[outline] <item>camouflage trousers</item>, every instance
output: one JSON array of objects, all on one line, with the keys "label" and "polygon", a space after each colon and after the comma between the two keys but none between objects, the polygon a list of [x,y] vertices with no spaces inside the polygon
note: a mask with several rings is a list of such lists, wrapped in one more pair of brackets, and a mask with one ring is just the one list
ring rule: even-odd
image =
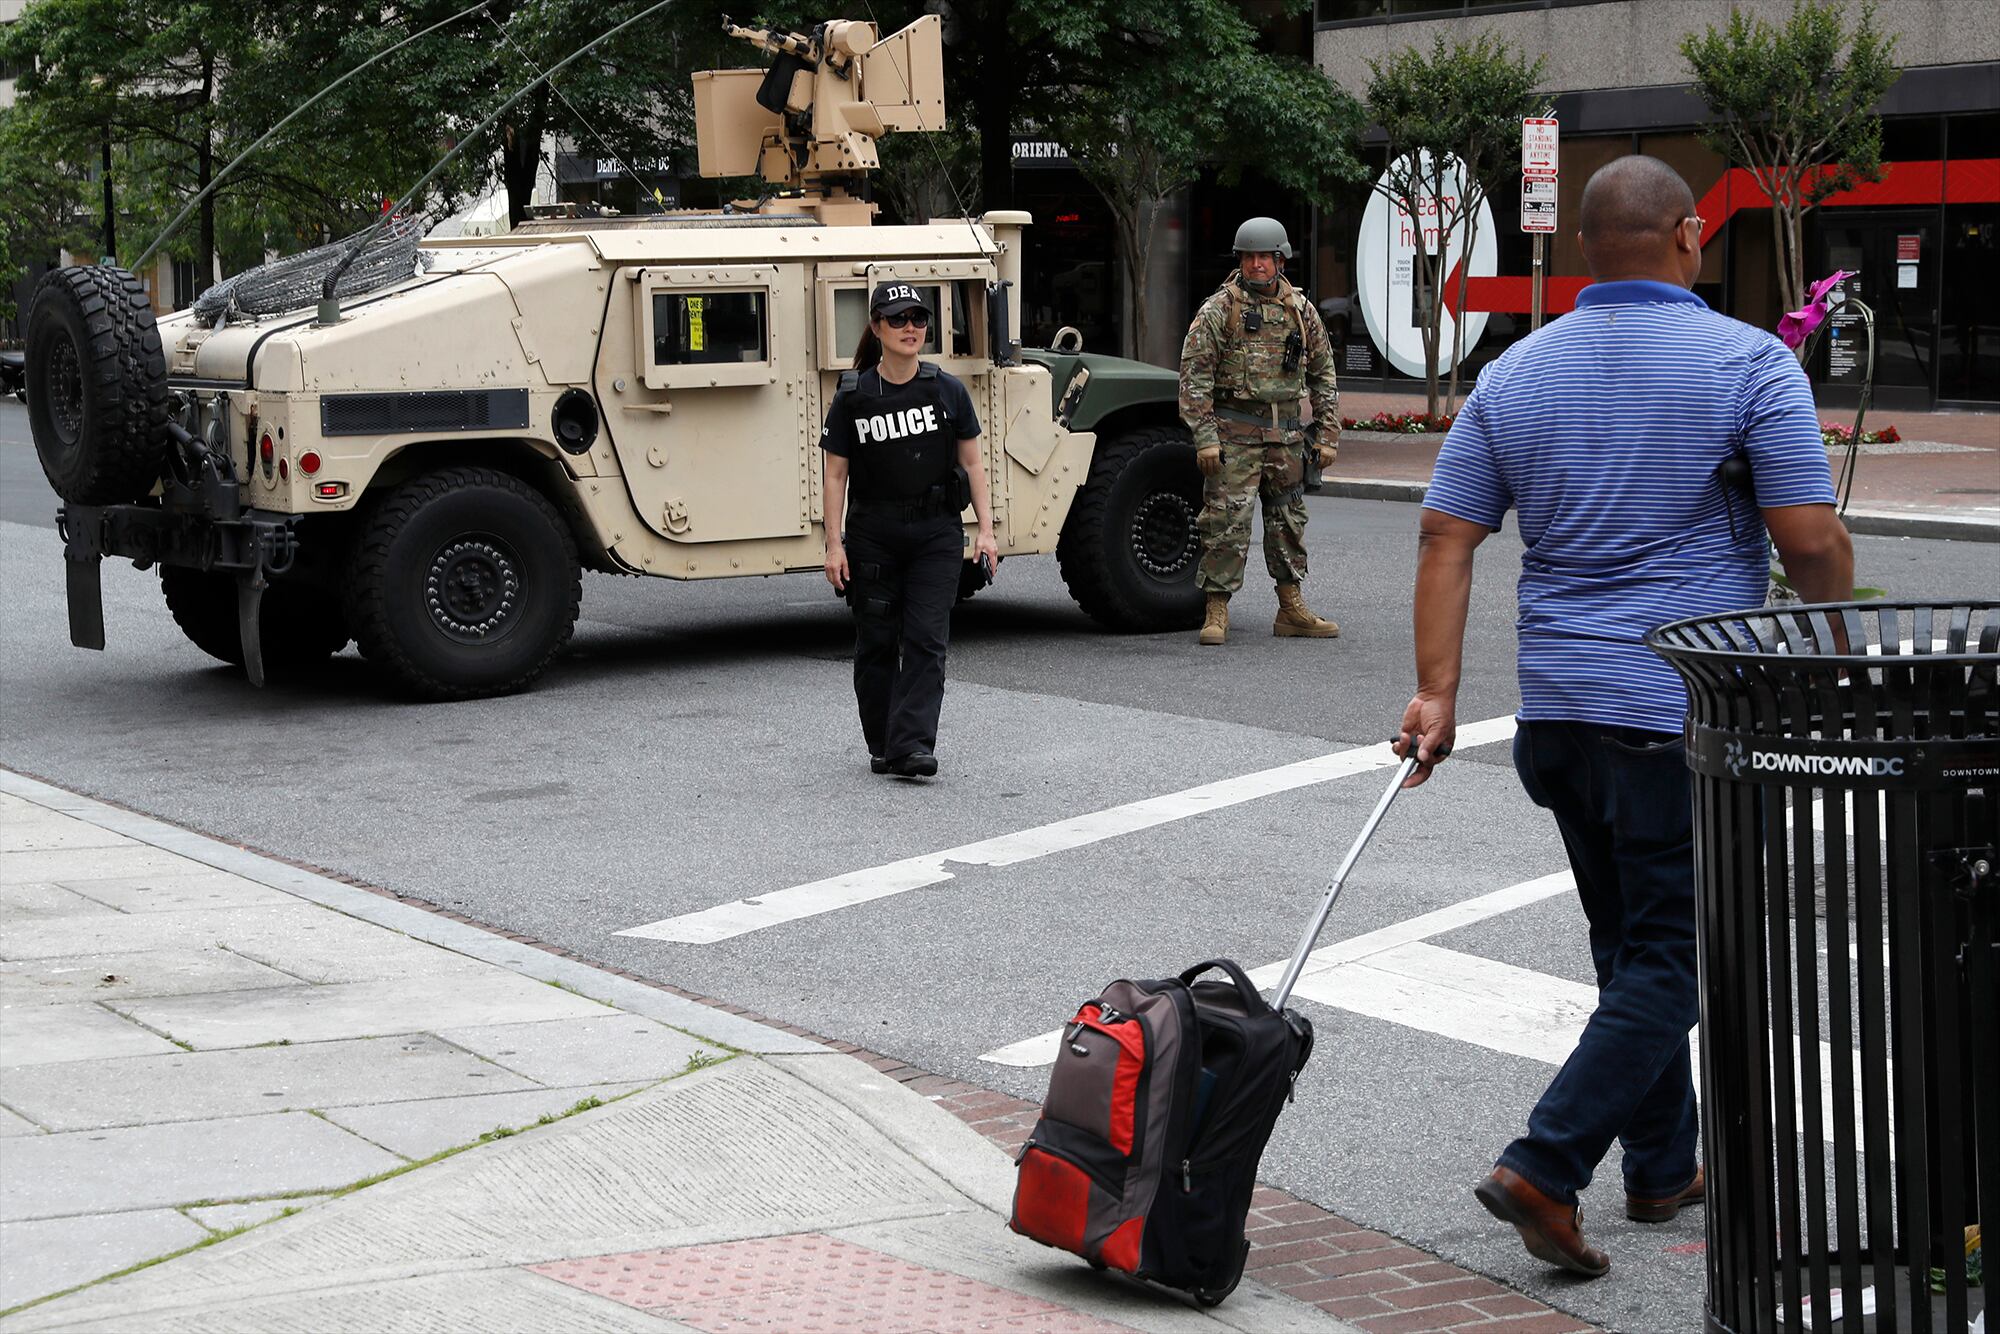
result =
[{"label": "camouflage trousers", "polygon": [[1203,547],[1196,579],[1203,592],[1232,594],[1243,585],[1252,529],[1253,500],[1261,498],[1264,521],[1263,547],[1268,572],[1276,583],[1302,583],[1308,568],[1303,534],[1308,521],[1303,492],[1303,443],[1296,435],[1285,444],[1223,440],[1221,471],[1204,479],[1204,502],[1198,525]]}]

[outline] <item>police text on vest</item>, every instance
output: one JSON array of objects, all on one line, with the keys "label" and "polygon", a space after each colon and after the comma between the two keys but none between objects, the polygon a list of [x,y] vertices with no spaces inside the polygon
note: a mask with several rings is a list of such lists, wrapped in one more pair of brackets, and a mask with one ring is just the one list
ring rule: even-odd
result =
[{"label": "police text on vest", "polygon": [[912,435],[940,430],[935,414],[935,405],[927,405],[856,419],[857,439],[862,442],[901,439]]}]

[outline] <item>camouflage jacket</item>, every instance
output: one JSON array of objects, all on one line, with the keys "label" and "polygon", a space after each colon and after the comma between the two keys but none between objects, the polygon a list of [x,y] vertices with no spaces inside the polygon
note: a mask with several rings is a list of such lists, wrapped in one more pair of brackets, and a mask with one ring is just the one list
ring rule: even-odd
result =
[{"label": "camouflage jacket", "polygon": [[[1190,325],[1181,354],[1179,412],[1199,448],[1220,443],[1220,432],[1214,410],[1217,401],[1290,404],[1285,416],[1296,416],[1298,399],[1309,394],[1315,421],[1339,422],[1334,358],[1322,323],[1312,304],[1280,275],[1275,293],[1261,297],[1245,288],[1234,273],[1201,306]],[[1285,341],[1295,333],[1303,339],[1303,352],[1296,368],[1287,373],[1283,367]],[[1261,327],[1254,332],[1245,327],[1244,315],[1254,307],[1259,313]]]}]

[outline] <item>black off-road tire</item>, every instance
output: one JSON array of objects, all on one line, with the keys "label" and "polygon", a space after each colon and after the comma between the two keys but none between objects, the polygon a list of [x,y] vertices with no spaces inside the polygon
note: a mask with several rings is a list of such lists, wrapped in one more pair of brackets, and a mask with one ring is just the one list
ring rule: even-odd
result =
[{"label": "black off-road tire", "polygon": [[1194,580],[1201,550],[1196,522],[1202,506],[1202,483],[1190,434],[1178,427],[1149,427],[1129,432],[1097,447],[1088,478],[1075,499],[1059,540],[1057,552],[1061,575],[1079,607],[1107,628],[1127,632],[1157,632],[1193,628],[1202,622],[1204,600]]},{"label": "black off-road tire", "polygon": [[[282,671],[308,666],[340,652],[351,641],[344,611],[336,597],[306,586],[280,583],[266,589],[259,612],[264,663],[269,670]],[[238,667],[244,664],[237,610],[237,581],[235,575],[164,565],[161,570],[163,595],[174,620],[192,644],[214,658]]]},{"label": "black off-road tire", "polygon": [[67,266],[47,273],[36,288],[28,321],[26,385],[31,428],[37,453],[51,486],[67,502],[86,505],[121,503],[145,496],[159,476],[165,454],[168,389],[165,358],[156,322],[138,278],[123,269],[105,266]]},{"label": "black off-road tire", "polygon": [[514,475],[480,467],[455,467],[417,476],[384,495],[364,516],[346,586],[348,618],[364,656],[390,670],[416,694],[431,699],[462,699],[511,693],[528,687],[546,668],[571,637],[581,600],[581,567],[573,535],[552,502]]}]

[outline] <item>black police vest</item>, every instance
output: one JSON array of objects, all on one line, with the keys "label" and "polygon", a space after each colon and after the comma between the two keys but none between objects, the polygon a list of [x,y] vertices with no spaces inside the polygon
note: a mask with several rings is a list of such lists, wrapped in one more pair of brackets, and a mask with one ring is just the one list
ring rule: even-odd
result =
[{"label": "black police vest", "polygon": [[918,374],[902,386],[875,378],[885,392],[877,394],[860,390],[860,375],[842,375],[840,387],[853,427],[855,439],[850,462],[851,498],[862,503],[912,503],[922,500],[933,487],[955,482],[957,432],[946,411],[935,366],[920,364]]}]

